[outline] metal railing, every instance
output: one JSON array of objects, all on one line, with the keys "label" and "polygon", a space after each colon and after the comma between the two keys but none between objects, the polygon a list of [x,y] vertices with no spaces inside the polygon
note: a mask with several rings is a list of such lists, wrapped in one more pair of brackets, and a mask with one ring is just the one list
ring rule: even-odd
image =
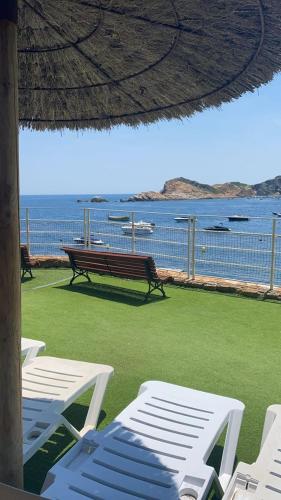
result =
[{"label": "metal railing", "polygon": [[[204,215],[199,216],[191,215],[185,216],[186,220],[181,224],[175,222],[173,213],[129,211],[113,210],[116,216],[128,215],[129,221],[108,220],[109,210],[86,208],[79,210],[77,218],[42,218],[42,209],[38,218],[33,216],[34,209],[26,208],[21,218],[21,241],[27,244],[33,255],[59,255],[63,245],[76,245],[83,248],[92,248],[96,250],[148,254],[153,256],[158,267],[185,271],[190,279],[200,275],[254,282],[266,284],[270,289],[281,285],[281,219],[274,218],[251,217],[246,231],[241,231],[241,224],[232,226],[230,231],[221,231],[206,229],[211,221],[224,220],[228,217]],[[154,223],[149,231],[140,229],[140,219]]]}]

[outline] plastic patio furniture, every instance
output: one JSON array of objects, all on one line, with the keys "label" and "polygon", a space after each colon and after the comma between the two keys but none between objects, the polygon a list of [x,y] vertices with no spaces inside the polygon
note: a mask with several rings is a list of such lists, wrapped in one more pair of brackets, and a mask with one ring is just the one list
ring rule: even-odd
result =
[{"label": "plastic patio furniture", "polygon": [[250,465],[242,462],[239,463],[227,490],[224,496],[224,500],[232,499],[239,500],[281,500],[281,405],[272,405],[267,409],[262,438],[260,451],[256,462]]},{"label": "plastic patio furniture", "polygon": [[45,349],[46,348],[46,344],[42,341],[35,340],[27,338],[22,338],[21,341],[21,353],[25,358],[23,363],[23,367],[24,366],[29,363],[29,361],[37,356],[39,352]]},{"label": "plastic patio furniture", "polygon": [[[130,500],[134,498],[168,500],[177,500],[184,495],[194,496],[198,500],[206,498],[213,481],[217,482],[221,491],[226,488],[231,477],[244,406],[240,401],[162,382],[151,381],[143,384],[140,388],[138,397],[116,417],[114,421],[101,432],[89,431],[48,473],[42,491],[43,497],[48,499],[73,500],[88,498],[102,498],[106,500]],[[205,464],[226,425],[227,431],[218,479],[213,467]]]},{"label": "plastic patio furniture", "polygon": [[[95,428],[97,423],[108,381],[113,372],[113,368],[105,365],[50,357],[41,356],[35,358],[22,368],[22,395],[24,432],[23,436],[24,450],[24,463],[28,460],[49,438],[62,423],[78,440],[88,428]],[[79,431],[68,422],[62,414],[76,399],[93,386],[95,387],[83,429]]]}]

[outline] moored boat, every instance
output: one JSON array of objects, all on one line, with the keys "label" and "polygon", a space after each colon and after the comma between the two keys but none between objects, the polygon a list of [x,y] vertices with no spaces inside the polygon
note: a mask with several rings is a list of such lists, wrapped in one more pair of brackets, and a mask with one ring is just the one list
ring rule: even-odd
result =
[{"label": "moored boat", "polygon": [[249,217],[241,215],[231,215],[233,216],[229,216],[228,219],[230,222],[239,221],[249,221]]},{"label": "moored boat", "polygon": [[231,231],[231,229],[221,224],[222,225],[215,225],[203,228],[205,229],[203,230],[209,231],[213,231],[222,232]]},{"label": "moored boat", "polygon": [[127,215],[108,215],[108,220],[113,221],[118,221],[116,222],[120,221],[123,222],[131,220],[129,219],[131,218]]},{"label": "moored boat", "polygon": [[281,213],[273,212],[272,213],[272,214],[278,217],[281,217]]},{"label": "moored boat", "polygon": [[[90,243],[90,244],[95,245],[104,245],[105,243],[100,239],[91,238]],[[73,238],[73,241],[77,244],[85,244],[85,240],[84,237],[76,237],[78,238]]]},{"label": "moored boat", "polygon": [[147,223],[145,224],[140,225],[140,223],[135,223],[134,225],[132,224],[127,224],[129,225],[122,226],[122,230],[125,235],[130,235],[131,237],[134,233],[137,236],[144,236],[149,235],[153,233],[153,230],[150,224]]},{"label": "moored boat", "polygon": [[129,223],[125,225],[128,226],[132,226],[134,225],[136,227],[151,227],[149,228],[155,227],[155,223],[151,222],[148,222],[140,220],[141,221],[131,222],[127,222]]},{"label": "moored boat", "polygon": [[188,222],[190,219],[190,217],[188,216],[178,216],[180,217],[175,217],[174,220],[178,223],[184,222]]}]

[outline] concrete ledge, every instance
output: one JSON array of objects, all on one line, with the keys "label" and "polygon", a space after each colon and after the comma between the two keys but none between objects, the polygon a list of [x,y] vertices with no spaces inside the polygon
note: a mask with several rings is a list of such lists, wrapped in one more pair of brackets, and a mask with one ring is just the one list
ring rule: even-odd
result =
[{"label": "concrete ledge", "polygon": [[281,301],[281,289],[280,287],[270,290],[268,286],[260,284],[245,282],[234,280],[229,280],[220,278],[204,276],[196,276],[194,280],[188,277],[186,273],[170,270],[159,269],[158,274],[163,278],[167,278],[169,282],[181,286],[193,288],[198,288],[225,293],[233,294],[255,298],[262,300],[268,299]]},{"label": "concrete ledge", "polygon": [[69,260],[67,256],[31,256],[31,260],[36,267],[41,268],[69,268],[70,266]]}]

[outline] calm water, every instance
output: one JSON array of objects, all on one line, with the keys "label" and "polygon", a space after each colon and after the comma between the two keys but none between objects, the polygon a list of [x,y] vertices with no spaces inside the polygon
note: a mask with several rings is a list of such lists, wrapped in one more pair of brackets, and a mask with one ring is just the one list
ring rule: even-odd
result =
[{"label": "calm water", "polygon": [[[26,229],[24,220],[26,207],[30,208],[31,249],[34,254],[58,254],[61,244],[73,244],[73,238],[83,236],[83,216],[84,208],[92,208],[91,217],[91,234],[96,238],[101,238],[110,250],[132,251],[132,238],[123,236],[121,224],[109,224],[107,220],[108,214],[117,214],[120,209],[129,215],[132,211],[136,212],[135,221],[142,220],[155,222],[156,226],[153,234],[144,238],[137,238],[135,251],[152,254],[159,266],[187,270],[189,265],[187,225],[175,222],[174,217],[178,215],[193,215],[198,216],[195,246],[196,273],[268,283],[270,277],[272,240],[271,236],[272,226],[272,212],[281,212],[281,198],[253,198],[206,200],[192,200],[149,202],[132,202],[120,203],[120,198],[128,198],[128,193],[118,195],[103,195],[109,203],[77,203],[77,199],[90,199],[93,195],[21,196],[22,241],[25,241]],[[276,262],[275,282],[281,284],[281,237],[276,237]],[[212,233],[202,230],[207,226],[222,223],[229,227],[232,232],[220,233]],[[229,222],[226,217],[234,214],[247,215],[251,219],[246,222]],[[277,233],[281,235],[281,219],[277,220]]]},{"label": "calm water", "polygon": [[[35,196],[27,195],[21,196],[21,208],[31,207],[33,217],[55,219],[69,219],[81,217],[82,208],[103,208],[111,212],[122,210],[129,211],[152,212],[160,212],[160,215],[155,215],[156,222],[169,223],[174,223],[173,219],[164,213],[171,213],[177,215],[186,214],[201,215],[218,215],[218,218],[214,217],[213,222],[222,222],[222,217],[234,214],[245,214],[251,217],[271,217],[273,212],[281,212],[281,198],[250,198],[228,199],[206,200],[184,200],[176,201],[140,202],[120,203],[120,198],[128,198],[129,194],[111,195],[102,195],[110,202],[97,204],[93,203],[77,203],[77,199],[90,199],[93,195],[83,195],[76,194],[72,195],[49,195]],[[257,230],[262,232],[268,228],[268,223],[260,221],[258,222],[251,220],[247,225],[247,231],[252,231]],[[236,223],[236,228],[245,230],[245,223]]]}]

